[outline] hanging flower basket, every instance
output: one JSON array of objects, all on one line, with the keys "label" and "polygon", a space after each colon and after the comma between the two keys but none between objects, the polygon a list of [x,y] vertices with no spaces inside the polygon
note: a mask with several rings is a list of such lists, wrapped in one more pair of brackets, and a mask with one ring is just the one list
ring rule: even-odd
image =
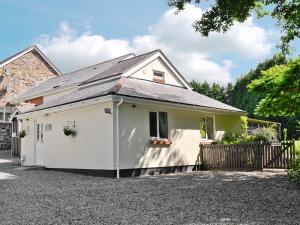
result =
[{"label": "hanging flower basket", "polygon": [[66,136],[75,136],[76,135],[76,131],[72,128],[69,127],[65,127],[64,126],[63,131]]},{"label": "hanging flower basket", "polygon": [[19,133],[19,138],[24,138],[27,134],[25,130],[21,130]]}]

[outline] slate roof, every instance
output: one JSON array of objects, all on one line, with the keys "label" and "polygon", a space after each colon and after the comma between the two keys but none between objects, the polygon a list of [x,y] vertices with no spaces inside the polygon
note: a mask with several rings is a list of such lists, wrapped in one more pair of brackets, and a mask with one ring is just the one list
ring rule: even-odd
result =
[{"label": "slate roof", "polygon": [[108,70],[116,65],[121,61],[133,55],[132,53],[131,53],[106,61],[87,67],[56,77],[50,79],[38,85],[27,90],[17,98],[13,100],[13,102],[19,99],[27,99],[33,97],[35,97],[62,87],[65,87],[79,84],[100,74]]},{"label": "slate roof", "polygon": [[106,78],[118,75],[120,75],[126,72],[133,67],[151,56],[158,52],[160,50],[156,50],[143,54],[124,60],[121,61],[117,64],[113,66],[107,70],[100,74],[94,77],[83,82],[83,84],[85,84],[93,82]]},{"label": "slate roof", "polygon": [[83,86],[77,90],[71,93],[38,106],[24,113],[51,108],[81,101],[109,95],[116,95],[144,99],[180,104],[199,107],[204,107],[210,109],[216,109],[234,112],[244,113],[244,111],[205,96],[193,91],[180,87],[156,83],[155,82],[132,78],[126,78],[124,77],[100,84],[87,86]]}]

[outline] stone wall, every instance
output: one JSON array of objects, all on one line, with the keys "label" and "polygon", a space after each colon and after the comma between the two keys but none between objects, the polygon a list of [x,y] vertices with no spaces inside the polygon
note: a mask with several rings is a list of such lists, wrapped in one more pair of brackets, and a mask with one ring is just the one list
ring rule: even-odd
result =
[{"label": "stone wall", "polygon": [[8,123],[0,122],[0,151],[3,150],[10,150],[11,148],[12,129],[12,124],[10,123]]},{"label": "stone wall", "polygon": [[31,87],[35,86],[39,83],[57,75],[56,71],[34,50],[29,52],[6,65],[0,68],[0,101],[8,101],[13,98],[19,95],[27,89]]},{"label": "stone wall", "polygon": [[[13,98],[19,95],[28,89],[50,78],[54,77],[58,75],[56,71],[42,58],[36,50],[32,50],[4,66],[0,68],[0,101],[3,103],[9,102]],[[12,128],[10,123],[6,123],[0,122],[0,150],[6,150],[11,148],[11,140]]]}]

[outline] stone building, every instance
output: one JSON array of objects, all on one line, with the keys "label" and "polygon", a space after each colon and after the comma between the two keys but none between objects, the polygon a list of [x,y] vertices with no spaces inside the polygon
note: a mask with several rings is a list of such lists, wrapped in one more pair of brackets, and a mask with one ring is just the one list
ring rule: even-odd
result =
[{"label": "stone building", "polygon": [[13,128],[12,125],[12,115],[16,109],[17,106],[10,104],[10,100],[14,98],[19,95],[27,89],[36,85],[50,78],[60,75],[60,72],[51,62],[41,51],[37,46],[31,46],[19,52],[14,55],[7,58],[0,62],[0,150],[7,149],[11,149],[11,137]]}]

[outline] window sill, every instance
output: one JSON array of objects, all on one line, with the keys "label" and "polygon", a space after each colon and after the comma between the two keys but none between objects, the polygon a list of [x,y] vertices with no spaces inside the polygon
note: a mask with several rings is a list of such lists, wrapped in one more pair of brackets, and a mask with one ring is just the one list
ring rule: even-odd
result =
[{"label": "window sill", "polygon": [[172,141],[167,139],[152,139],[154,140],[149,140],[149,144],[152,145],[171,145],[172,143]]},{"label": "window sill", "polygon": [[198,145],[201,145],[212,144],[216,142],[215,140],[205,139],[201,140],[200,139],[200,144]]}]

